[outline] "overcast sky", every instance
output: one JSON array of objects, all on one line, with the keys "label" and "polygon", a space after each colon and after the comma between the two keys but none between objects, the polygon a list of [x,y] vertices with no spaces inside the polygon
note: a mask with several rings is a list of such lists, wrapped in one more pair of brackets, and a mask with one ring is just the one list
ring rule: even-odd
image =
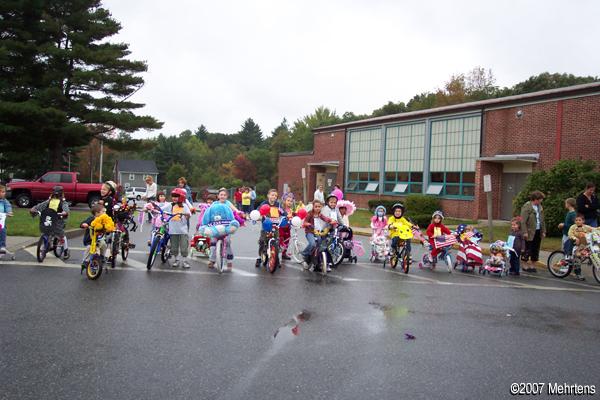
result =
[{"label": "overcast sky", "polygon": [[438,88],[454,73],[466,72],[477,66],[491,68],[499,86],[510,86],[540,72],[566,72],[578,75],[600,75],[600,55],[598,51],[600,1],[449,1],[321,0],[284,1],[104,0],[104,4],[124,28],[114,40],[129,43],[133,58],[147,61],[150,69],[144,76],[146,84],[132,99],[147,104],[143,111],[164,122],[162,133],[173,134],[204,124],[211,132],[237,133],[244,120],[251,116],[268,135],[285,117],[291,122],[313,112],[316,107],[323,105],[339,112],[369,113],[389,101],[408,101],[414,94]]}]

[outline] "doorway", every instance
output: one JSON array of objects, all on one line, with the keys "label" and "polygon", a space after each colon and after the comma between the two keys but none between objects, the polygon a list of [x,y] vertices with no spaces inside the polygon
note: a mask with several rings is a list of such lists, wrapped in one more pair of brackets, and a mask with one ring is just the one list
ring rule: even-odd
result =
[{"label": "doorway", "polygon": [[501,218],[504,220],[510,220],[513,216],[513,200],[519,193],[523,187],[529,175],[528,173],[503,173],[502,178],[501,208]]}]

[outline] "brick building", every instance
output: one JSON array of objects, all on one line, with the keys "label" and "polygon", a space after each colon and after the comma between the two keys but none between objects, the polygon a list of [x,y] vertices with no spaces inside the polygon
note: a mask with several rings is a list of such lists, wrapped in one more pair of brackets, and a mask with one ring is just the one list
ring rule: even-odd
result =
[{"label": "brick building", "polygon": [[421,193],[440,197],[443,209],[449,215],[466,218],[487,218],[486,197],[483,191],[483,175],[491,175],[494,219],[509,219],[512,214],[512,201],[532,171],[550,168],[561,159],[590,159],[600,162],[600,83],[590,83],[551,90],[366,119],[314,129],[314,147],[312,151],[280,154],[278,162],[278,188],[290,187],[298,196],[303,197],[303,169],[305,174],[306,196],[310,201],[318,184],[323,184],[327,193],[336,182],[341,186],[347,198],[356,202],[359,207],[366,208],[369,199],[399,199],[411,193]]}]

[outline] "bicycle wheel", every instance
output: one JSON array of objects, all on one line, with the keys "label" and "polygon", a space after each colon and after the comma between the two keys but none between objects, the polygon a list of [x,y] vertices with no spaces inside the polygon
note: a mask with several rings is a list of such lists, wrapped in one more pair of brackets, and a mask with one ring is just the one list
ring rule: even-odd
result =
[{"label": "bicycle wheel", "polygon": [[572,271],[573,267],[572,263],[565,259],[565,254],[562,250],[558,250],[551,253],[548,258],[547,265],[548,271],[554,276],[558,278],[563,278],[569,275]]},{"label": "bicycle wheel", "polygon": [[171,244],[170,239],[171,238],[167,239],[166,243],[163,243],[161,249],[161,262],[166,263],[171,256]]},{"label": "bicycle wheel", "polygon": [[279,264],[279,261],[277,245],[273,239],[269,245],[268,254],[268,269],[271,274],[272,274],[276,271]]},{"label": "bicycle wheel", "polygon": [[447,265],[447,269],[449,273],[452,273],[453,268],[452,263],[452,259],[450,254],[446,254],[445,257],[445,261]]},{"label": "bicycle wheel", "polygon": [[126,241],[122,241],[121,246],[121,253],[122,259],[123,261],[127,260],[127,259],[129,252],[129,242],[128,240]]},{"label": "bicycle wheel", "polygon": [[44,260],[46,256],[47,250],[47,239],[43,234],[39,239],[37,244],[36,257],[38,262],[42,263]]},{"label": "bicycle wheel", "polygon": [[398,263],[399,256],[395,250],[393,250],[390,256],[390,265],[392,269],[395,269]]},{"label": "bicycle wheel", "polygon": [[110,257],[111,268],[115,268],[116,264],[117,257],[119,253],[120,247],[120,235],[116,233],[113,237],[112,243],[111,246],[111,259]]},{"label": "bicycle wheel", "polygon": [[56,237],[54,237],[53,240],[53,252],[56,258],[61,258],[63,254],[64,248],[64,242],[62,245],[60,239]]},{"label": "bicycle wheel", "polygon": [[337,266],[342,262],[344,253],[344,249],[342,244],[338,241],[330,248],[332,262],[333,266]]},{"label": "bicycle wheel", "polygon": [[326,276],[327,275],[328,263],[327,251],[322,251],[321,254],[321,272],[323,276]]},{"label": "bicycle wheel", "polygon": [[289,247],[291,254],[292,259],[297,263],[300,264],[304,261],[304,259],[301,253],[300,246],[299,242],[297,240],[293,241]]},{"label": "bicycle wheel", "polygon": [[159,236],[155,236],[153,240],[147,262],[147,270],[151,270],[155,262],[157,256],[158,250],[159,245],[162,238]]},{"label": "bicycle wheel", "polygon": [[595,254],[591,254],[590,258],[593,275],[597,282],[600,283],[600,257],[596,252]]},{"label": "bicycle wheel", "polygon": [[408,274],[410,266],[410,254],[405,248],[402,253],[401,259],[402,261],[402,269],[405,274]]},{"label": "bicycle wheel", "polygon": [[225,240],[221,238],[218,242],[216,247],[218,260],[219,264],[218,269],[219,274],[221,274],[225,269]]},{"label": "bicycle wheel", "polygon": [[90,260],[87,265],[86,270],[86,274],[87,278],[91,280],[95,280],[99,278],[101,276],[102,272],[102,262],[100,257],[96,255],[92,255],[91,257],[90,255]]}]

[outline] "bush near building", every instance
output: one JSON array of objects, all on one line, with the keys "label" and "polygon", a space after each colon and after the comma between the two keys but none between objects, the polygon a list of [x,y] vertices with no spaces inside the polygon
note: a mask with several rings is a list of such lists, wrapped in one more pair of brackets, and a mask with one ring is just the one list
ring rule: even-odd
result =
[{"label": "bush near building", "polygon": [[589,182],[593,182],[600,188],[600,172],[598,172],[596,162],[589,160],[582,161],[576,160],[562,160],[549,170],[545,171],[537,171],[531,174],[521,192],[517,195],[513,201],[513,211],[514,215],[520,215],[521,208],[525,202],[529,201],[529,196],[532,191],[538,190],[544,193],[546,197],[543,202],[543,206],[546,220],[546,227],[548,236],[561,236],[562,232],[558,228],[558,224],[564,221],[566,211],[564,207],[564,200],[570,197],[576,198],[585,189],[585,185]]}]

